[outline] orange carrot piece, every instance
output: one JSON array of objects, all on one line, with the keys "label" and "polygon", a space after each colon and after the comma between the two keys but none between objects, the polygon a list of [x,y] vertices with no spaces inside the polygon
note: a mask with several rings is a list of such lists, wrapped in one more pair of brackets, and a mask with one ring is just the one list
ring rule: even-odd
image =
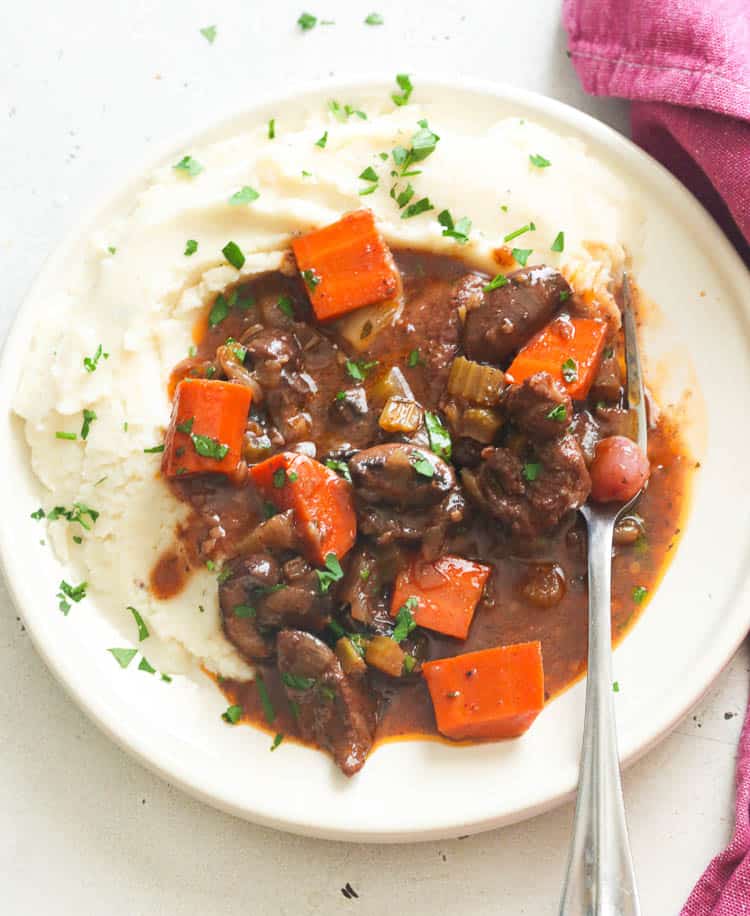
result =
[{"label": "orange carrot piece", "polygon": [[446,555],[433,562],[425,562],[418,559],[398,575],[394,588],[390,613],[392,617],[396,617],[400,608],[406,604],[418,625],[461,639],[467,638],[474,611],[481,597],[490,571],[490,567],[456,556]]},{"label": "orange carrot piece", "polygon": [[390,251],[375,224],[371,210],[360,210],[345,215],[335,223],[292,240],[292,248],[317,319],[323,321],[340,316],[358,308],[393,298],[400,290],[400,276]]},{"label": "orange carrot piece", "polygon": [[541,642],[536,641],[488,649],[425,663],[422,668],[432,698],[438,729],[445,736],[454,739],[478,738],[491,739],[517,737],[526,731],[544,706],[544,681]]},{"label": "orange carrot piece", "polygon": [[582,401],[586,398],[598,370],[607,335],[607,324],[593,319],[579,318],[557,318],[540,331],[516,356],[506,374],[511,383],[520,383],[540,371],[545,371],[562,384],[573,399]]},{"label": "orange carrot piece", "polygon": [[264,499],[281,511],[293,509],[298,533],[308,546],[309,559],[322,566],[328,554],[333,553],[340,559],[351,549],[356,538],[356,524],[351,485],[321,463],[307,456],[291,452],[282,452],[250,468],[250,476]]},{"label": "orange carrot piece", "polygon": [[235,471],[241,456],[242,442],[252,397],[251,389],[237,384],[203,379],[185,378],[176,387],[170,424],[166,436],[162,467],[163,473],[170,478],[199,473],[220,473],[229,474]]}]

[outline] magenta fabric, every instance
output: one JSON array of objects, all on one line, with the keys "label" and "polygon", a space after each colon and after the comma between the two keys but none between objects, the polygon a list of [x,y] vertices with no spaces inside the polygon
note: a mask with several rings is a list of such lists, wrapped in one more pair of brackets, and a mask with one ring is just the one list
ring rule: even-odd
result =
[{"label": "magenta fabric", "polygon": [[750,0],[563,0],[564,24],[568,32],[571,57],[585,90],[593,94],[623,97],[632,101],[632,133],[635,141],[674,172],[708,208],[750,265]]},{"label": "magenta fabric", "polygon": [[[750,0],[563,0],[563,22],[568,32],[570,55],[586,92],[630,99],[633,139],[680,178],[709,209],[750,266]],[[736,826],[730,845],[712,861],[682,910],[681,916],[750,916],[750,709],[745,720],[738,751],[736,779]]]}]

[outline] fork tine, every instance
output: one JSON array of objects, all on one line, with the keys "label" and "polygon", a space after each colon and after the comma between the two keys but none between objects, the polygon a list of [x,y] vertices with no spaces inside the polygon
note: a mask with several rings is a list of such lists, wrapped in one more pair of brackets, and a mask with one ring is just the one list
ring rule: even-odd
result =
[{"label": "fork tine", "polygon": [[636,441],[645,455],[647,451],[647,426],[643,380],[635,316],[632,304],[629,276],[624,270],[622,280],[623,324],[624,328],[627,381],[626,390],[628,406],[631,411],[635,421],[636,431]]}]

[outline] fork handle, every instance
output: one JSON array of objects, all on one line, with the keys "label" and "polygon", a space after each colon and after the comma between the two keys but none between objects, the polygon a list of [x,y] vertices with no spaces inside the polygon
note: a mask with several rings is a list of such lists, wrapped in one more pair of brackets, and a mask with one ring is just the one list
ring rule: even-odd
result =
[{"label": "fork handle", "polygon": [[585,716],[577,800],[571,849],[560,908],[560,916],[641,916],[624,811],[614,714],[611,654],[611,583],[612,541],[616,514],[587,507],[582,511],[588,526],[588,666]]}]

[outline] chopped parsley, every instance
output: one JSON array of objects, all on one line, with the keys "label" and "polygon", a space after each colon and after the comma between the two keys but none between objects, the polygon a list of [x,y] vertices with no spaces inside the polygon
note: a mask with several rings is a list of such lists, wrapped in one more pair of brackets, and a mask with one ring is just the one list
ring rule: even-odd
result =
[{"label": "chopped parsley", "polygon": [[426,119],[421,119],[418,123],[419,130],[411,137],[411,147],[407,149],[399,145],[392,150],[392,156],[395,164],[398,168],[401,177],[408,177],[421,174],[420,170],[410,170],[413,165],[424,160],[433,153],[440,138],[430,129]]},{"label": "chopped parsley", "polygon": [[442,236],[453,238],[461,244],[468,243],[472,226],[472,222],[467,216],[460,219],[455,223],[449,211],[445,208],[438,216],[438,221],[443,227]]},{"label": "chopped parsley", "polygon": [[328,140],[328,131],[326,130],[322,136],[315,142],[315,145],[322,149],[326,147]]},{"label": "chopped parsley", "polygon": [[251,606],[242,604],[240,605],[236,605],[233,609],[233,615],[239,618],[244,619],[254,618],[256,615],[256,609]]},{"label": "chopped parsley", "polygon": [[410,351],[407,360],[407,365],[412,368],[417,367],[421,362],[419,349],[414,349]]},{"label": "chopped parsley", "polygon": [[559,302],[562,303],[566,301],[570,298],[571,294],[568,290],[564,290],[560,293],[559,298]]},{"label": "chopped parsley", "polygon": [[351,475],[348,466],[345,461],[332,459],[327,459],[325,463],[328,468],[336,472],[340,476],[348,482],[352,483]]},{"label": "chopped parsley", "polygon": [[72,586],[63,579],[60,583],[58,592],[56,596],[59,600],[59,608],[62,613],[67,616],[71,606],[67,599],[72,601],[78,603],[86,597],[88,583],[85,581],[76,586]]},{"label": "chopped parsley", "polygon": [[431,450],[439,457],[450,462],[452,451],[452,443],[450,434],[439,415],[428,410],[425,410],[424,417]]},{"label": "chopped parsley", "polygon": [[84,368],[87,372],[92,373],[96,370],[100,359],[109,359],[109,353],[103,352],[102,346],[100,343],[95,352],[93,357],[85,357],[83,361]]},{"label": "chopped parsley", "polygon": [[276,717],[276,713],[271,701],[268,691],[262,677],[256,676],[255,682],[258,693],[265,718],[268,723],[272,724]]},{"label": "chopped parsley", "polygon": [[364,381],[366,377],[367,372],[379,364],[377,360],[366,362],[365,361],[357,362],[347,358],[345,365],[347,373],[356,381]]},{"label": "chopped parsley", "polygon": [[202,457],[211,458],[220,461],[229,453],[229,446],[220,442],[216,438],[192,433],[191,438],[195,451]]},{"label": "chopped parsley", "polygon": [[320,592],[324,593],[328,592],[332,584],[342,579],[344,574],[341,566],[336,554],[331,552],[326,555],[325,560],[325,570],[316,570]]},{"label": "chopped parsley", "polygon": [[193,239],[188,239],[185,245],[184,256],[192,256],[198,249],[198,242]]},{"label": "chopped parsley", "polygon": [[550,250],[554,252],[562,252],[564,249],[565,239],[563,231],[560,231],[556,236],[551,246]]},{"label": "chopped parsley", "polygon": [[108,246],[108,251],[111,255],[115,255],[117,251],[117,248],[113,246]]},{"label": "chopped parsley", "polygon": [[509,281],[506,276],[499,272],[492,280],[483,286],[484,292],[489,292],[502,287],[509,283]]},{"label": "chopped parsley", "polygon": [[239,270],[245,265],[245,256],[237,244],[233,241],[229,241],[222,250],[222,252],[228,262],[238,270]]},{"label": "chopped parsley", "polygon": [[419,475],[429,479],[433,478],[435,473],[435,469],[431,462],[428,459],[418,452],[413,452],[411,456],[411,464],[417,473]]},{"label": "chopped parsley", "polygon": [[530,154],[529,157],[530,162],[534,167],[542,169],[550,166],[551,162],[543,156],[536,154]]},{"label": "chopped parsley", "polygon": [[382,14],[375,12],[371,13],[365,18],[364,23],[370,25],[384,25],[384,19]]},{"label": "chopped parsley", "polygon": [[276,133],[275,124],[276,126],[276,120],[272,118],[268,121],[268,125],[267,132],[268,139],[275,139]]},{"label": "chopped parsley", "polygon": [[564,403],[560,403],[550,410],[546,415],[547,419],[553,420],[559,422],[565,422],[567,415],[566,407]]},{"label": "chopped parsley", "polygon": [[137,609],[128,605],[127,609],[132,614],[138,629],[138,637],[139,641],[142,641],[149,637],[149,631],[141,615]]},{"label": "chopped parsley", "polygon": [[195,177],[203,171],[203,165],[188,154],[172,167],[174,170],[182,172],[192,177]]},{"label": "chopped parsley", "polygon": [[56,431],[55,436],[56,439],[74,441],[78,438],[76,433],[61,431]]},{"label": "chopped parsley", "polygon": [[308,690],[315,686],[316,681],[315,678],[306,677],[287,672],[283,672],[281,675],[281,679],[285,686],[287,686],[294,690]]},{"label": "chopped parsley", "polygon": [[371,183],[371,184],[358,192],[361,197],[372,193],[378,188],[379,176],[371,166],[369,166],[363,170],[358,177],[363,180]]},{"label": "chopped parsley", "polygon": [[314,269],[307,269],[302,271],[302,276],[306,286],[310,292],[314,292],[317,287],[321,282],[321,278]]},{"label": "chopped parsley", "polygon": [[575,359],[569,357],[562,363],[561,370],[563,378],[566,383],[572,383],[578,379],[578,365]]},{"label": "chopped parsley", "polygon": [[194,423],[194,416],[187,419],[176,424],[176,430],[191,436]]},{"label": "chopped parsley", "polygon": [[542,464],[533,462],[524,464],[522,470],[522,474],[525,480],[532,482],[538,478]]},{"label": "chopped parsley", "polygon": [[164,452],[165,446],[162,442],[162,444],[154,446],[149,448],[145,448],[143,451],[148,454],[154,454]]},{"label": "chopped parsley", "polygon": [[523,266],[526,266],[529,257],[533,250],[531,249],[526,249],[512,248],[512,254],[513,258],[520,264]]},{"label": "chopped parsley", "polygon": [[295,317],[292,300],[289,296],[283,295],[277,300],[277,306],[284,315],[293,320]]},{"label": "chopped parsley", "polygon": [[417,625],[412,613],[418,606],[418,600],[415,596],[410,596],[399,609],[396,616],[396,624],[393,632],[392,637],[398,644],[404,641],[411,632],[415,629]]},{"label": "chopped parsley", "polygon": [[390,95],[392,100],[399,107],[406,105],[409,101],[413,91],[413,85],[408,74],[397,74],[395,78],[396,83],[401,91],[400,93],[394,92]]},{"label": "chopped parsley", "polygon": [[30,517],[35,520],[40,520],[45,518],[45,513],[44,509],[40,507],[40,508],[31,513],[30,512]]},{"label": "chopped parsley", "polygon": [[144,656],[142,656],[138,668],[139,671],[143,671],[147,673],[152,674],[156,673],[156,669],[152,666]]},{"label": "chopped parsley", "polygon": [[307,31],[313,29],[316,25],[318,21],[316,16],[306,12],[304,12],[298,17],[297,24],[302,31]]},{"label": "chopped parsley", "polygon": [[632,592],[632,597],[633,601],[637,604],[641,604],[644,600],[648,592],[647,587],[643,586],[635,586]]},{"label": "chopped parsley", "polygon": [[272,744],[269,751],[275,751],[279,747],[282,742],[284,738],[284,733],[277,733],[274,737]]},{"label": "chopped parsley", "polygon": [[612,685],[613,692],[618,693],[620,692],[620,688],[619,681],[614,681]]},{"label": "chopped parsley", "polygon": [[47,516],[48,520],[53,521],[63,518],[70,523],[79,523],[85,530],[90,531],[98,518],[100,513],[85,504],[81,502],[75,502],[72,509],[67,509],[63,506],[57,506],[50,510]]},{"label": "chopped parsley", "polygon": [[137,653],[137,649],[125,648],[109,648],[107,651],[111,653],[122,669],[127,668]]},{"label": "chopped parsley", "polygon": [[504,237],[504,242],[508,242],[530,231],[536,231],[535,223],[531,222],[513,231],[505,236]]},{"label": "chopped parsley", "polygon": [[285,468],[281,467],[273,472],[272,478],[273,484],[275,488],[279,489],[285,486],[287,476]]},{"label": "chopped parsley", "polygon": [[407,654],[404,658],[403,665],[403,671],[407,674],[411,674],[416,666],[416,659],[411,655]]},{"label": "chopped parsley", "polygon": [[213,44],[215,40],[217,32],[217,28],[214,24],[200,29],[200,34],[207,40],[209,44]]},{"label": "chopped parsley", "polygon": [[233,575],[232,569],[228,566],[223,566],[219,572],[217,576],[217,583],[222,584],[229,580]]},{"label": "chopped parsley", "polygon": [[226,711],[222,714],[221,718],[228,723],[234,725],[240,720],[243,714],[243,707],[235,704],[228,707]]},{"label": "chopped parsley", "polygon": [[252,203],[260,197],[260,193],[252,187],[248,185],[245,185],[231,196],[228,201],[230,205],[242,205]]},{"label": "chopped parsley", "polygon": [[411,218],[420,214],[434,209],[433,205],[428,198],[425,197],[410,205],[401,213],[401,219],[406,219]]},{"label": "chopped parsley", "polygon": [[330,100],[328,104],[329,109],[334,116],[341,122],[347,121],[350,116],[354,115],[363,120],[367,120],[367,116],[365,112],[355,108],[350,104],[341,105],[337,100]]},{"label": "chopped parsley", "polygon": [[75,543],[79,545],[83,543],[83,539],[81,536],[75,535],[72,538],[74,542]]},{"label": "chopped parsley", "polygon": [[80,435],[81,439],[86,440],[88,436],[92,422],[98,418],[95,410],[85,409],[83,411],[83,420]]}]

